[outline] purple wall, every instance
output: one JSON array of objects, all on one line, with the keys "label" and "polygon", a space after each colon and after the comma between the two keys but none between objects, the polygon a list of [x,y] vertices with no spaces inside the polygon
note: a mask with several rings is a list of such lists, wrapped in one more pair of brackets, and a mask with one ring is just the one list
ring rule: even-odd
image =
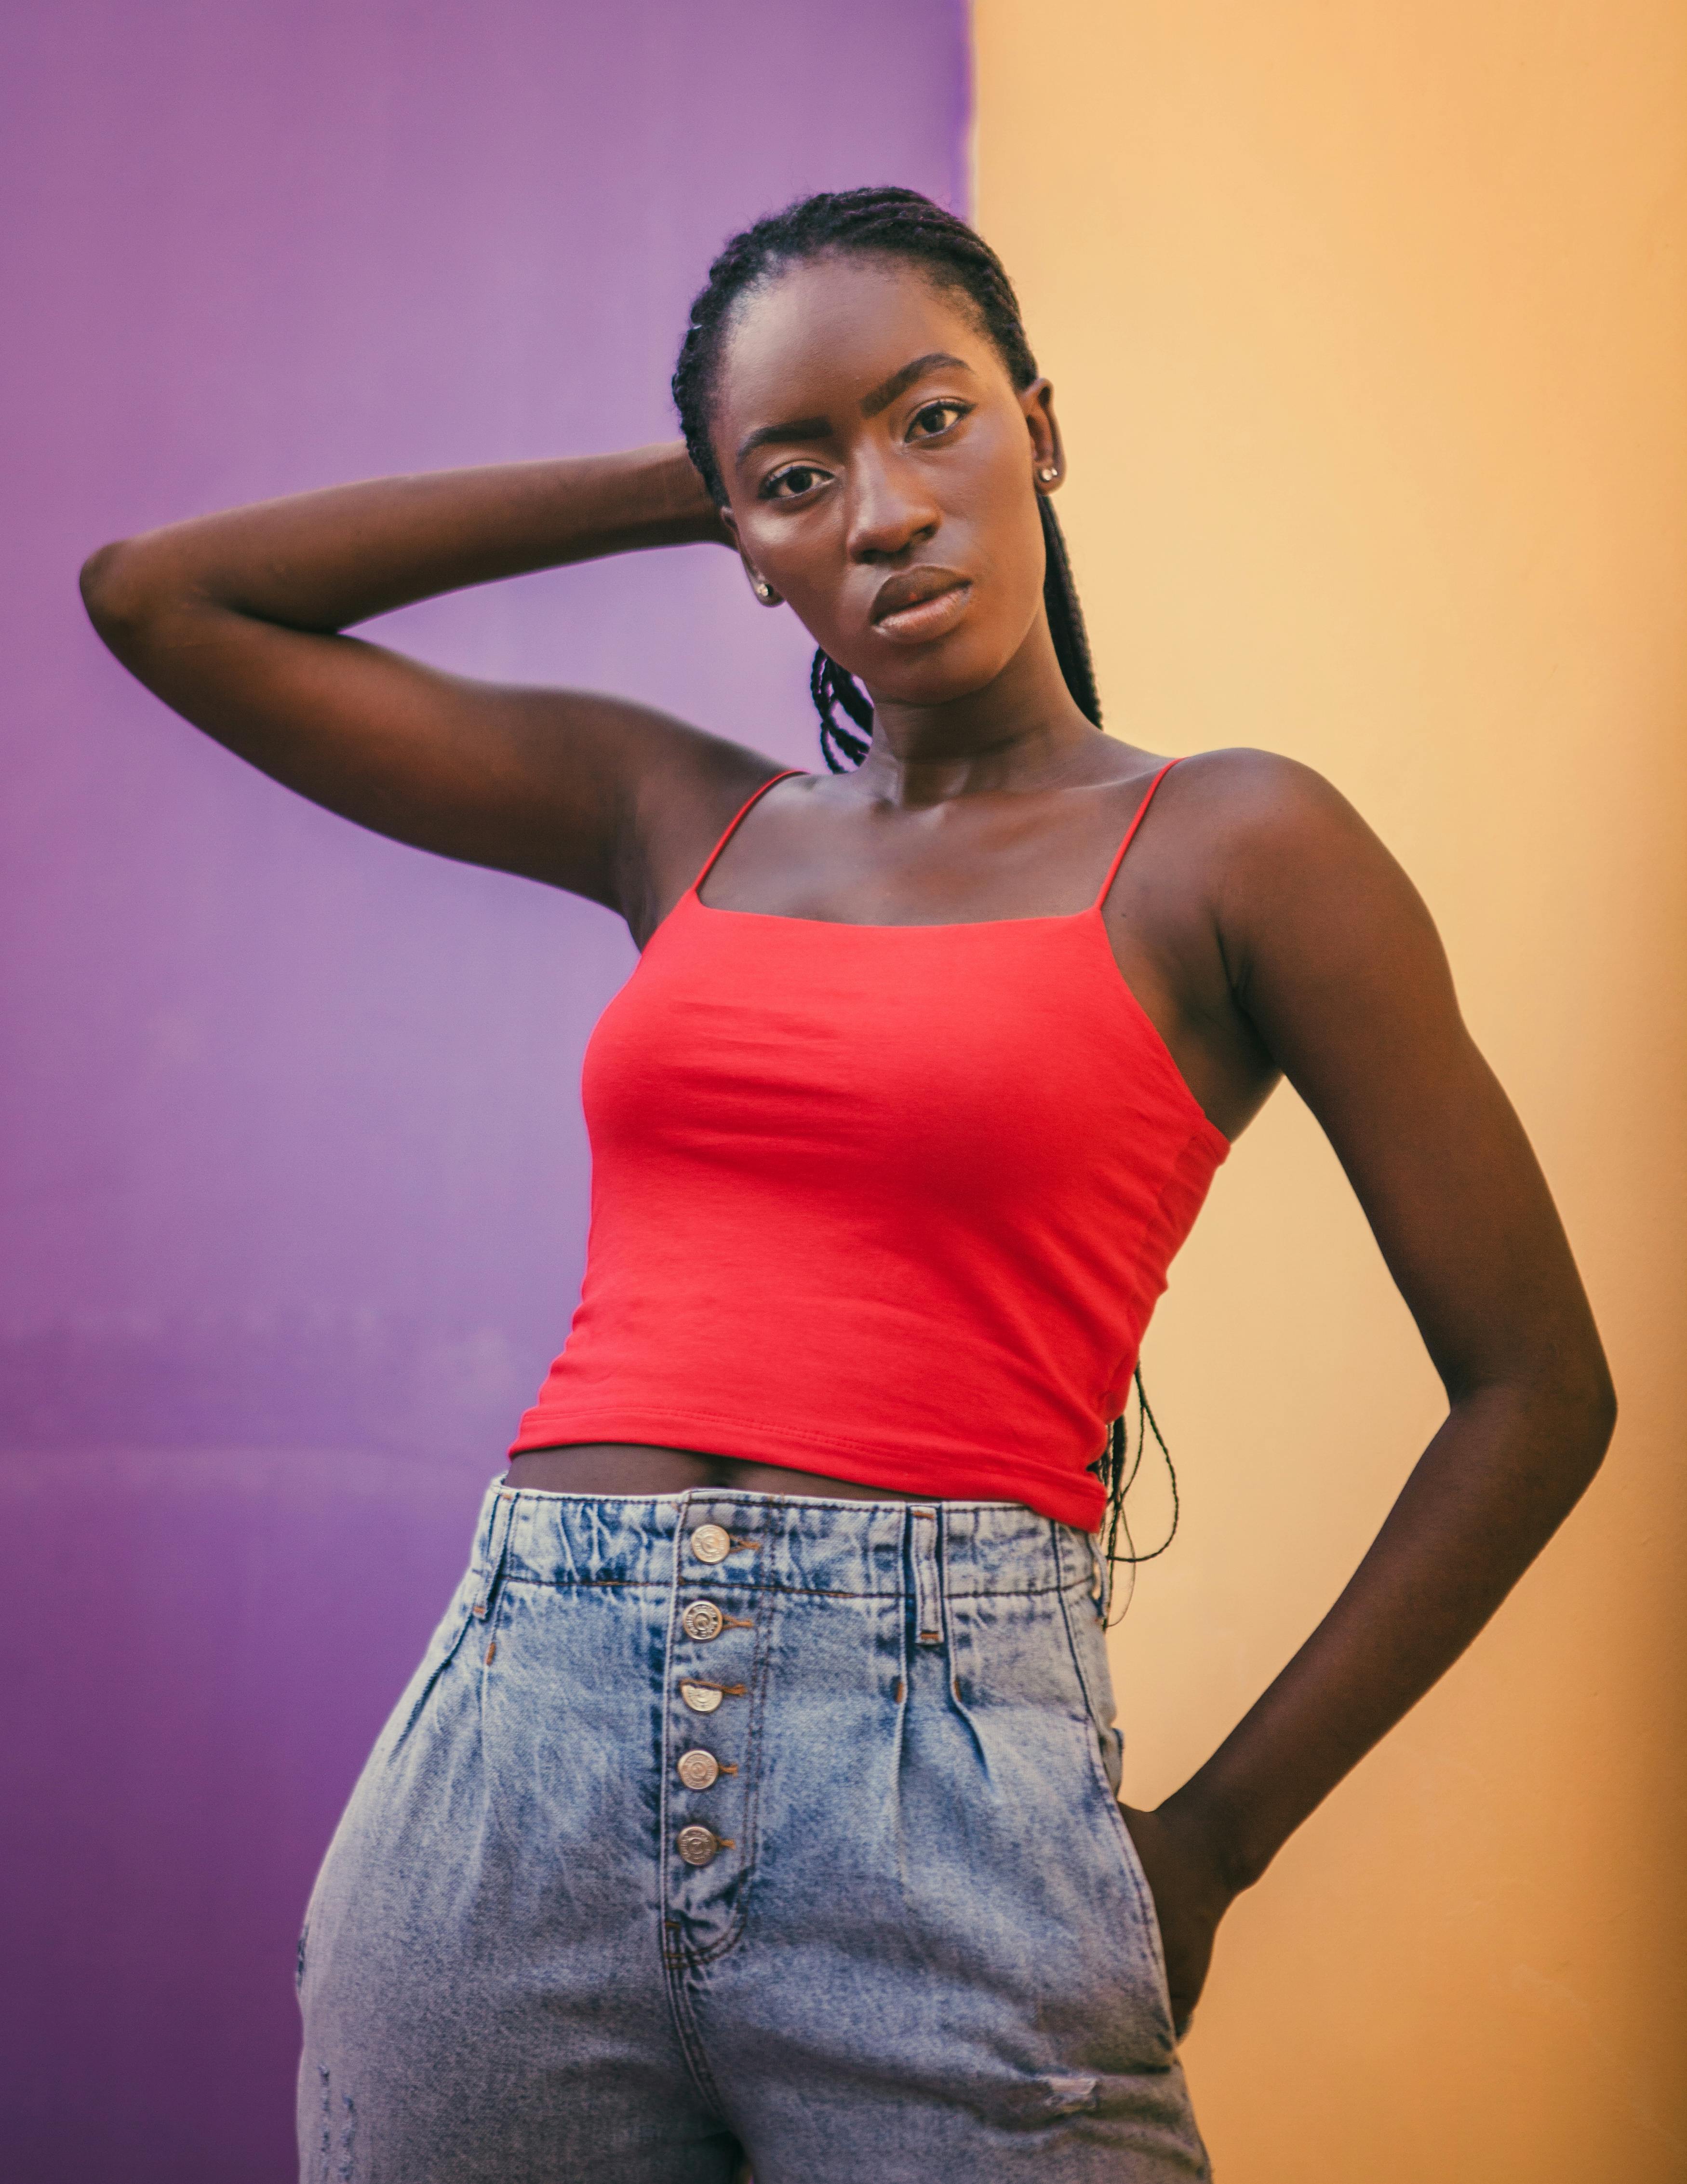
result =
[{"label": "purple wall", "polygon": [[[310,1875],[360,1758],[458,1573],[476,1496],[564,1331],[577,1284],[587,1182],[576,1076],[588,1027],[632,960],[624,933],[595,908],[376,841],[248,773],[125,681],[81,621],[74,576],[93,544],[175,515],[358,475],[622,445],[671,433],[665,386],[686,302],[727,229],[805,188],[894,179],[961,201],[967,70],[963,0],[493,0],[450,8],[396,0],[22,0],[0,31],[5,488],[6,792],[1,802],[0,1524],[8,1629],[0,1816],[0,2166],[30,2184],[280,2180],[290,2175],[293,1937]],[[696,549],[521,582],[393,617],[393,640],[470,672],[611,685],[810,763],[800,638],[756,610],[727,556]]]}]

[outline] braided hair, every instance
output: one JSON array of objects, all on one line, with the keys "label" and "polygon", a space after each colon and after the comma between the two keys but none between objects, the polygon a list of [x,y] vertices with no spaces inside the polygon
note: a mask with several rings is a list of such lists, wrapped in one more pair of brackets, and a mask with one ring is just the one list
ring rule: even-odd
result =
[{"label": "braided hair", "polygon": [[[757,221],[727,242],[710,266],[705,285],[694,299],[671,387],[689,456],[718,505],[728,499],[710,437],[710,424],[725,339],[738,300],[791,267],[827,254],[874,255],[906,262],[941,287],[962,298],[1000,358],[1016,389],[1023,392],[1038,376],[1011,281],[998,256],[970,226],[919,192],[894,186],[810,194]],[[1087,634],[1061,529],[1048,496],[1037,494],[1045,547],[1044,605],[1055,652],[1068,691],[1083,714],[1100,729],[1101,713]],[[1133,1379],[1139,1412],[1134,1452],[1124,1416],[1114,1420],[1094,1466],[1108,1493],[1104,1552],[1109,1565],[1152,1559],[1135,1552],[1122,1502],[1142,1462],[1145,1432],[1151,1430],[1172,1480],[1173,1533],[1178,1507],[1175,1471],[1144,1395],[1139,1369]],[[833,773],[860,766],[871,748],[874,712],[870,695],[855,677],[817,648],[812,664],[810,691],[819,717],[821,754]],[[1122,1529],[1127,1552],[1117,1552]]]},{"label": "braided hair", "polygon": [[[688,454],[718,504],[728,499],[710,439],[709,425],[725,336],[738,299],[789,267],[832,252],[882,256],[910,263],[940,286],[963,297],[1021,392],[1038,376],[1011,284],[995,252],[966,223],[916,191],[886,187],[810,195],[730,238],[712,265],[704,287],[694,300],[671,385]],[[1037,495],[1045,544],[1044,603],[1056,654],[1068,690],[1081,710],[1099,728],[1100,710],[1087,636],[1061,527],[1047,495]],[[873,716],[871,699],[853,676],[817,649],[810,677],[823,756],[833,772],[861,764],[870,746]]]}]

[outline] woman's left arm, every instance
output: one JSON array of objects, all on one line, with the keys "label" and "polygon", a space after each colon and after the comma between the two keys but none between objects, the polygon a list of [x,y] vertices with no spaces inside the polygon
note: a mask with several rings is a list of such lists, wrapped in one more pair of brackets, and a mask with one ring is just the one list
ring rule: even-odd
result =
[{"label": "woman's left arm", "polygon": [[1462,1024],[1443,950],[1425,906],[1394,860],[1339,796],[1317,776],[1284,761],[1262,760],[1239,767],[1224,820],[1214,924],[1233,993],[1259,1037],[1321,1122],[1347,1173],[1446,1390],[1450,1407],[1357,1570],[1320,1625],[1209,1761],[1161,1807],[1127,1814],[1157,1903],[1180,2029],[1204,1984],[1217,1921],[1235,1895],[1257,1880],[1289,1835],[1467,1647],[1586,1488],[1601,1462],[1615,1421],[1615,1398],[1592,1315],[1547,1186],[1514,1111]]}]

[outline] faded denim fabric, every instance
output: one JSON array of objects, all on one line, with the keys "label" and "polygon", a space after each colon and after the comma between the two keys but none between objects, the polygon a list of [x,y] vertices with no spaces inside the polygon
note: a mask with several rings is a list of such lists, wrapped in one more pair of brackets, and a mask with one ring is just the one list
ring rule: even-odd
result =
[{"label": "faded denim fabric", "polygon": [[314,1890],[298,1962],[305,2032],[298,2113],[304,2184],[729,2184],[745,2159],[761,2184],[1167,2184],[1210,2175],[1178,2061],[1150,1897],[1115,1799],[1119,1755],[1099,1611],[1100,1565],[1088,1537],[1011,1503],[905,1503],[707,1490],[649,1498],[560,1495],[493,1487],[481,1516],[471,1568],[366,1765]]}]

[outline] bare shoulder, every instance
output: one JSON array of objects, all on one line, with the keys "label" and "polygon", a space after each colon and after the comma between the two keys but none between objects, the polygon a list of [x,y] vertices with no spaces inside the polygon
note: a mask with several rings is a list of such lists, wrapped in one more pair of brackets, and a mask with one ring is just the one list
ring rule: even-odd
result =
[{"label": "bare shoulder", "polygon": [[1263,749],[1238,746],[1194,753],[1179,760],[1166,784],[1168,799],[1200,826],[1220,830],[1228,845],[1252,842],[1263,850],[1302,846],[1323,836],[1339,834],[1365,824],[1352,805],[1322,774],[1300,761]]},{"label": "bare shoulder", "polygon": [[1205,754],[1178,769],[1191,821],[1200,830],[1205,895],[1232,994],[1267,1050],[1331,1130],[1355,1128],[1355,1116],[1381,1112],[1391,1093],[1414,1083],[1422,1100],[1425,1075],[1462,1081],[1469,1051],[1445,952],[1427,906],[1406,872],[1350,802],[1316,770],[1268,752],[1230,750]]},{"label": "bare shoulder", "polygon": [[1167,783],[1186,841],[1199,838],[1210,905],[1221,928],[1233,942],[1261,944],[1274,932],[1306,940],[1308,920],[1330,940],[1329,918],[1335,910],[1360,922],[1354,933],[1374,921],[1417,924],[1426,918],[1421,901],[1396,861],[1355,807],[1323,775],[1298,760],[1265,750],[1239,746],[1194,755],[1179,764]]}]

